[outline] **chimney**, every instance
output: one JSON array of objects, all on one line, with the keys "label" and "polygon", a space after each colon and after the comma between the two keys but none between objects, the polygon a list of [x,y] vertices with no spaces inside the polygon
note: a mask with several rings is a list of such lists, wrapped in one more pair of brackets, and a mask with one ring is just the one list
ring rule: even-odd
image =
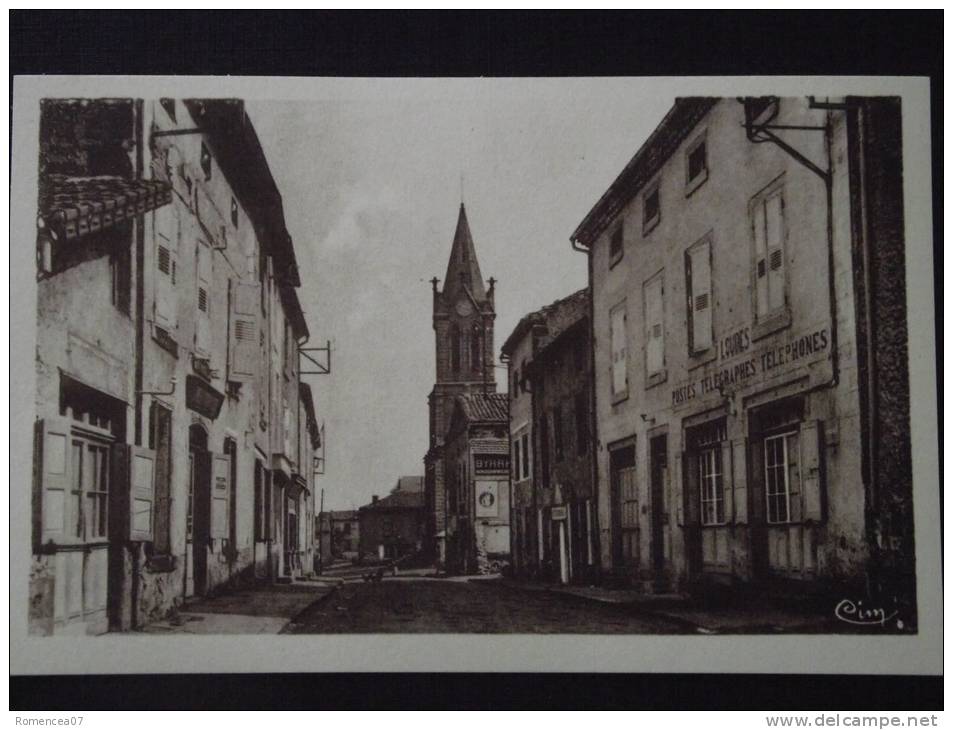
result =
[{"label": "chimney", "polygon": [[376,504],[378,501],[378,495],[373,495],[372,498],[372,504]]}]

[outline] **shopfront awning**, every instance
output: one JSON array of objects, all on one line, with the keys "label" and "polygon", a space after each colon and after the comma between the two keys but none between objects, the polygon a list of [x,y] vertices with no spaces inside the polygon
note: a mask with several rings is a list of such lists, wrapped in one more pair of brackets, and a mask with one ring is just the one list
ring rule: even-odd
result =
[{"label": "shopfront awning", "polygon": [[62,175],[52,175],[40,181],[39,226],[48,230],[54,240],[72,241],[91,233],[109,229],[125,221],[132,220],[138,215],[151,211],[171,202],[171,188],[168,183],[158,180],[130,179],[113,176],[83,177],[73,177]]}]

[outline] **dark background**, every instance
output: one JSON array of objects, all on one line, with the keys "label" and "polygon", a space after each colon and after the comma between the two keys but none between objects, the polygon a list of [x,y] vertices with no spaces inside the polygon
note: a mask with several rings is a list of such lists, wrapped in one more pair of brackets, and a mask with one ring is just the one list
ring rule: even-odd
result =
[{"label": "dark background", "polygon": [[[935,301],[942,301],[942,202],[943,12],[865,12],[641,12],[637,13],[421,12],[94,12],[10,11],[10,74],[117,74],[417,76],[906,75],[930,76],[933,159]],[[578,709],[942,710],[942,677],[766,675],[455,674],[181,675],[10,677],[11,710],[177,709],[515,709],[519,708]],[[936,308],[938,403],[942,404],[942,313]]]}]

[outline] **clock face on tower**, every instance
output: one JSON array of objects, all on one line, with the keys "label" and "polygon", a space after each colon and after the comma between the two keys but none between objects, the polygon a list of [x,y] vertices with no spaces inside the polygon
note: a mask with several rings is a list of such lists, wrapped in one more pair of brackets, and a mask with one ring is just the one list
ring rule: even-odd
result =
[{"label": "clock face on tower", "polygon": [[457,302],[455,306],[455,310],[459,316],[464,317],[468,316],[473,312],[472,307],[469,301],[465,298],[460,298]]}]

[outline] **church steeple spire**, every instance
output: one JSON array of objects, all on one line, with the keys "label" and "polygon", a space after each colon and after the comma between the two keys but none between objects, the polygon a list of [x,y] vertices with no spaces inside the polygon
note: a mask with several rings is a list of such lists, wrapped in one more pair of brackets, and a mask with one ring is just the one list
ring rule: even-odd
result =
[{"label": "church steeple spire", "polygon": [[470,294],[479,302],[486,300],[486,292],[468,223],[464,204],[461,201],[457,224],[446,274],[444,280],[444,296],[461,293],[464,286],[468,289]]}]

